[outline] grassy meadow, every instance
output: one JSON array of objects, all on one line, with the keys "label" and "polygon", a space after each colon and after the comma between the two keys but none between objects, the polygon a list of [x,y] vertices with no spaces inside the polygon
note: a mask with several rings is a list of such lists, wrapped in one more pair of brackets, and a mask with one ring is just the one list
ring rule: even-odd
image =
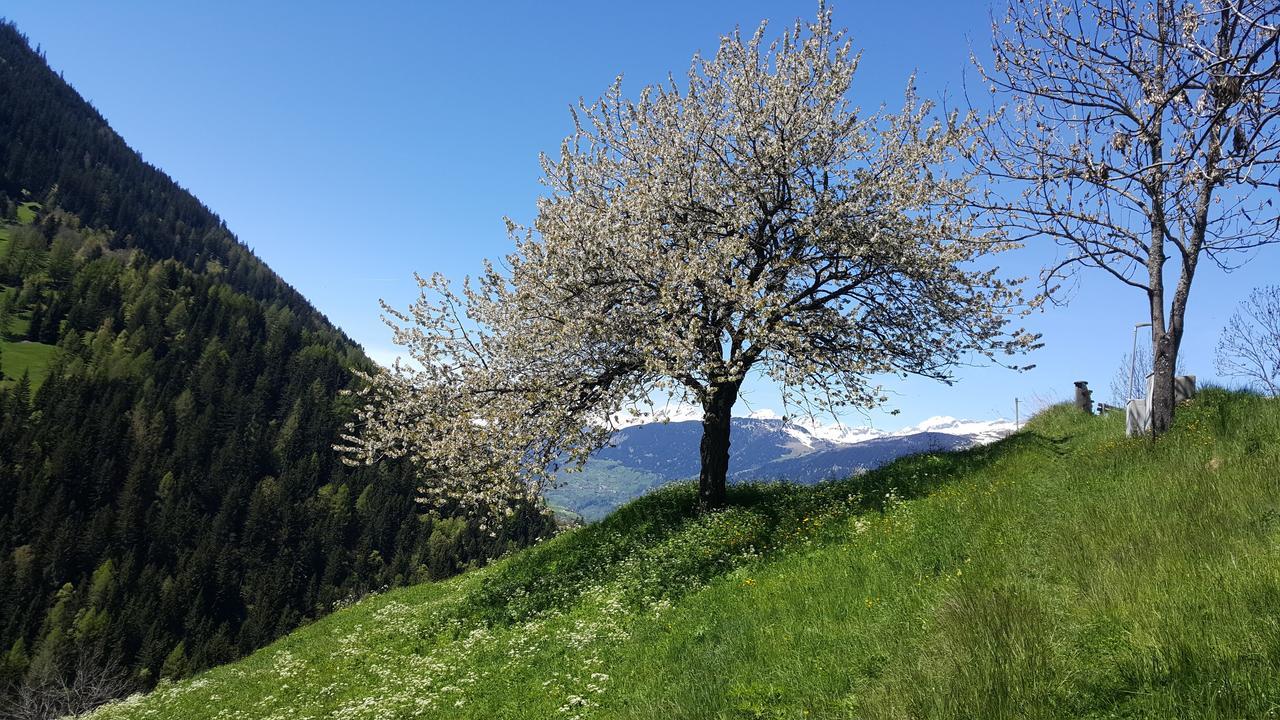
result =
[{"label": "grassy meadow", "polygon": [[[26,336],[29,324],[29,311],[21,311],[9,316],[5,327],[0,327],[0,388],[14,384],[24,373],[28,374],[32,389],[38,388],[47,376],[49,367],[57,351],[56,346],[15,339]],[[0,286],[0,305],[5,302],[9,294],[16,294],[17,288]]]},{"label": "grassy meadow", "polygon": [[[16,340],[25,336],[29,330],[30,310],[23,309],[11,314],[5,323],[0,323],[0,389],[12,385],[24,374],[28,374],[33,392],[41,385],[47,376],[49,366],[57,350],[53,345]],[[17,219],[20,224],[31,224],[35,219],[40,203],[24,202],[17,205]],[[10,241],[10,227],[0,222],[0,259],[6,254]],[[17,294],[19,288],[0,285],[0,307],[8,300],[8,296]]]},{"label": "grassy meadow", "polygon": [[0,387],[15,383],[25,373],[27,374],[33,391],[41,385],[47,376],[49,367],[57,350],[56,346],[31,342],[8,342],[0,341],[0,367],[3,371],[4,377],[0,382]]},{"label": "grassy meadow", "polygon": [[1212,389],[1179,410],[1175,429],[1157,441],[1123,438],[1123,416],[1088,417],[1064,406],[1049,409],[1005,441],[960,453],[914,456],[852,480],[809,487],[754,485],[731,488],[731,508],[701,518],[690,513],[694,490],[686,484],[664,488],[590,524],[453,580],[392,591],[356,602],[244,659],[99,710],[94,720],[153,718],[215,719],[584,718],[1260,718],[1280,714],[1280,402]]},{"label": "grassy meadow", "polygon": [[27,201],[18,204],[16,208],[16,215],[17,219],[20,224],[30,224],[36,219],[38,211],[42,208],[39,202]]}]

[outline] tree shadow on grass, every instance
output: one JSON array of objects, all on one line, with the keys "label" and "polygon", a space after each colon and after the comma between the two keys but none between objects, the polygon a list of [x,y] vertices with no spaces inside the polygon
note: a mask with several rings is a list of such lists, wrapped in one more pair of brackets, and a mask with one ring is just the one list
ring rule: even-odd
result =
[{"label": "tree shadow on grass", "polygon": [[900,458],[881,468],[850,478],[807,486],[783,482],[733,484],[728,489],[728,506],[717,513],[699,515],[696,511],[696,489],[690,482],[665,486],[623,506],[599,522],[579,528],[513,556],[483,579],[463,601],[463,615],[488,624],[509,625],[572,606],[590,588],[635,575],[638,564],[655,566],[640,573],[648,587],[629,588],[628,596],[674,599],[740,564],[785,546],[779,539],[793,537],[812,518],[881,513],[890,499],[908,500],[922,497],[961,477],[980,473],[995,464],[1015,456],[1059,457],[1070,452],[1071,425],[1080,421],[1055,408],[1046,412],[1047,419],[996,443],[955,452],[924,453]]}]

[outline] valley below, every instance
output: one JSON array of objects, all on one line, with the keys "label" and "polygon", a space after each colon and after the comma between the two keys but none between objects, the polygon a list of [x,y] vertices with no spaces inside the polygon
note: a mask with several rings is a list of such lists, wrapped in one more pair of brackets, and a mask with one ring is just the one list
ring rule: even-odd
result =
[{"label": "valley below", "polygon": [[[992,442],[1015,431],[1012,421],[963,421],[941,416],[895,431],[834,425],[800,424],[777,418],[736,418],[732,420],[729,481],[733,483],[777,481],[810,484],[855,476],[903,456],[918,453],[956,450]],[[547,493],[548,503],[563,516],[588,521],[599,520],[622,504],[658,487],[697,478],[701,422],[687,420],[643,423],[619,430],[608,447],[594,453],[581,471],[561,474],[562,484]]]}]

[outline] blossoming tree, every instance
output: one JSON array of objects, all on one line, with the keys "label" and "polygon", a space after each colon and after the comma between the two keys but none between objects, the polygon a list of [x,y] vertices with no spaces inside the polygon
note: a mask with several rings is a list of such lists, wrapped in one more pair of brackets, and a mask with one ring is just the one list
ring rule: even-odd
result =
[{"label": "blossoming tree", "polygon": [[788,401],[813,412],[873,406],[886,400],[874,380],[877,375],[913,373],[949,381],[957,363],[1021,352],[1035,345],[1035,336],[1009,328],[1010,314],[1025,308],[1015,280],[1003,280],[987,257],[1012,247],[996,234],[976,234],[964,204],[970,177],[947,174],[959,150],[976,132],[970,117],[938,116],[909,89],[902,112],[862,114],[846,99],[858,60],[824,8],[815,23],[798,22],[773,43],[766,43],[764,25],[752,36],[726,35],[713,59],[695,57],[683,89],[672,79],[626,100],[618,80],[600,100],[574,109],[574,131],[556,156],[542,158],[547,193],[530,228],[509,224],[515,251],[456,290],[443,277],[419,278],[422,296],[406,313],[387,307],[397,339],[418,362],[367,377],[344,450],[352,462],[371,462],[382,456],[409,457],[424,468],[424,497],[490,511],[507,507],[507,499],[537,493],[558,469],[581,461],[610,438],[612,415],[664,392],[698,402],[703,410],[699,504],[705,510],[724,503],[732,408],[747,374],[759,371],[778,383]]}]

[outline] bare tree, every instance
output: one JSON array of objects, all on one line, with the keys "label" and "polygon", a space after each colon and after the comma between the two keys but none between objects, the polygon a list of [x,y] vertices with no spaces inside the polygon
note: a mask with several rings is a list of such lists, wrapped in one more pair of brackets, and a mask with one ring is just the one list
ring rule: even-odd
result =
[{"label": "bare tree", "polygon": [[638,100],[624,99],[619,81],[599,101],[576,108],[575,131],[556,158],[543,158],[544,182],[550,189],[531,229],[511,226],[516,251],[456,295],[443,278],[421,281],[425,293],[408,313],[393,310],[398,338],[421,367],[371,376],[344,451],[358,463],[389,455],[409,456],[438,474],[423,479],[426,496],[475,506],[504,505],[502,498],[538,489],[561,457],[582,460],[610,437],[612,414],[647,399],[654,392],[675,392],[704,408],[699,497],[703,509],[724,503],[732,407],[749,372],[767,373],[797,405],[824,410],[870,406],[886,401],[871,377],[885,373],[913,373],[949,381],[956,363],[1025,351],[1036,339],[1006,326],[1010,315],[1023,308],[1015,283],[998,277],[989,256],[1012,246],[993,235],[976,235],[965,203],[971,177],[949,172],[976,126],[955,114],[939,117],[909,89],[902,112],[861,114],[846,98],[858,60],[824,8],[814,24],[798,23],[770,45],[763,24],[753,36],[726,35],[713,59],[695,57],[684,87],[671,82],[641,90]]},{"label": "bare tree", "polygon": [[1224,375],[1244,378],[1252,385],[1271,396],[1280,396],[1280,286],[1273,285],[1255,289],[1238,307],[1222,331],[1217,349],[1216,369]]},{"label": "bare tree", "polygon": [[1274,204],[1280,139],[1280,47],[1277,43],[1280,5],[1272,0],[1205,0],[1181,4],[1168,0],[1034,0],[1011,3],[1002,19],[993,22],[994,61],[989,68],[974,60],[996,103],[1007,96],[1012,101],[985,134],[975,161],[993,183],[980,206],[1016,239],[1048,236],[1066,251],[1043,275],[1045,292],[1058,299],[1064,283],[1082,268],[1096,268],[1144,294],[1151,319],[1154,375],[1151,428],[1157,434],[1169,429],[1174,409],[1173,379],[1192,283],[1202,258],[1227,269],[1249,258],[1251,250],[1276,241],[1280,229]]},{"label": "bare tree", "polygon": [[1110,383],[1111,402],[1118,407],[1123,408],[1128,400],[1143,397],[1146,392],[1146,378],[1152,369],[1151,351],[1149,345],[1139,345],[1134,352],[1127,352],[1123,355]]},{"label": "bare tree", "polygon": [[131,682],[127,673],[114,659],[103,659],[95,654],[82,653],[68,675],[59,675],[50,678],[29,680],[19,687],[15,696],[6,707],[0,708],[0,720],[49,720],[84,714],[105,703],[121,698],[138,689],[135,683]]},{"label": "bare tree", "polygon": [[[1117,407],[1124,407],[1128,400],[1145,397],[1147,391],[1146,382],[1153,369],[1150,343],[1139,343],[1134,350],[1123,354],[1110,383],[1111,400]],[[1175,366],[1175,375],[1181,372],[1181,358]]]}]

